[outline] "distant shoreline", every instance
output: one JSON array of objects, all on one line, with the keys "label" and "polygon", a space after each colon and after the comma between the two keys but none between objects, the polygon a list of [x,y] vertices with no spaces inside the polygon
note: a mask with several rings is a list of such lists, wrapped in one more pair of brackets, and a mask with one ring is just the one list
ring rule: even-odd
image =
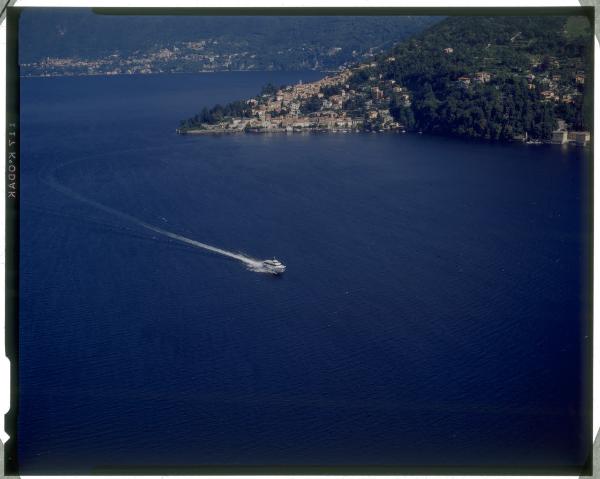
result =
[{"label": "distant shoreline", "polygon": [[125,76],[130,77],[138,76],[181,75],[211,74],[220,73],[289,73],[316,72],[326,74],[336,73],[340,70],[327,70],[305,69],[303,70],[220,70],[189,72],[162,72],[142,73],[138,72],[134,73],[118,73],[114,74],[104,73],[61,74],[35,75],[19,75],[19,78],[71,78],[94,77],[121,77]]}]

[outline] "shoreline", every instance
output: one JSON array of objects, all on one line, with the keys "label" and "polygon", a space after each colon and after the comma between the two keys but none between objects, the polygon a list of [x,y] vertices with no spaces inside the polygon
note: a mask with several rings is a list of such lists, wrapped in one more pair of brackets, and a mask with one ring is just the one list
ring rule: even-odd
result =
[{"label": "shoreline", "polygon": [[[272,134],[278,134],[285,133],[289,134],[310,133],[369,133],[365,131],[348,129],[329,130],[325,129],[298,129],[288,130],[284,128],[274,128],[266,130],[251,130],[247,131],[243,130],[223,130],[219,129],[211,130],[191,130],[183,132],[176,130],[177,134],[182,135],[213,135],[217,136],[235,134],[253,134],[257,135]],[[372,133],[378,133],[393,132],[389,129],[388,131],[374,132]]]},{"label": "shoreline", "polygon": [[378,131],[369,131],[357,129],[315,129],[309,128],[288,130],[284,128],[275,128],[266,130],[226,130],[222,129],[208,130],[191,130],[183,131],[176,129],[177,134],[183,136],[189,135],[196,136],[224,136],[236,134],[264,135],[275,134],[286,134],[290,135],[305,134],[402,134],[434,136],[457,140],[479,142],[502,145],[514,144],[526,146],[538,146],[545,145],[565,147],[590,148],[592,143],[583,144],[579,144],[573,141],[564,143],[554,143],[550,140],[544,141],[528,142],[520,140],[499,141],[482,138],[472,138],[453,135],[429,134],[430,133],[406,130],[393,129]]}]

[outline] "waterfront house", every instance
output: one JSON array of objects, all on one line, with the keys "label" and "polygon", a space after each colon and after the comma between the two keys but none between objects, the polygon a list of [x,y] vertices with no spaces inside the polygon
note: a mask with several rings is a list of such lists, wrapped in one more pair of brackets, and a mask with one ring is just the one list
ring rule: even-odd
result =
[{"label": "waterfront house", "polygon": [[552,132],[552,136],[551,143],[556,144],[562,144],[567,143],[568,139],[568,136],[567,131],[561,130],[557,130]]},{"label": "waterfront house", "polygon": [[580,146],[585,146],[591,140],[591,136],[589,131],[569,131],[567,137],[568,141]]}]

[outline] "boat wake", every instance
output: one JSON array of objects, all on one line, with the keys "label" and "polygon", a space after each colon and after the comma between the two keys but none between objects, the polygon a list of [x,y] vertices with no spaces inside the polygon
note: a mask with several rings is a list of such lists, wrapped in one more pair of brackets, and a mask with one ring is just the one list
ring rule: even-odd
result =
[{"label": "boat wake", "polygon": [[237,260],[244,264],[248,270],[259,273],[267,273],[277,275],[285,272],[285,266],[275,259],[271,260],[260,260],[241,253],[233,252],[194,240],[153,225],[133,216],[110,207],[85,197],[59,183],[51,174],[43,180],[51,187],[65,195],[141,227],[145,229],[185,244]]}]

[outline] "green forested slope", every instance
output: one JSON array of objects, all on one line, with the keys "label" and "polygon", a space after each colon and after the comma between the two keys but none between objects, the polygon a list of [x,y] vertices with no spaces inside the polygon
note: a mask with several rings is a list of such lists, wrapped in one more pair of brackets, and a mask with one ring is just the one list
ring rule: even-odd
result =
[{"label": "green forested slope", "polygon": [[564,120],[570,129],[590,128],[587,111],[591,111],[591,57],[593,50],[591,26],[585,17],[536,16],[532,17],[474,17],[450,17],[413,38],[398,45],[386,55],[382,55],[372,67],[356,73],[352,80],[356,84],[381,78],[395,81],[408,88],[412,97],[410,106],[392,99],[391,110],[395,117],[409,126],[425,131],[494,139],[510,139],[527,133],[528,137],[548,139],[560,120]]}]

